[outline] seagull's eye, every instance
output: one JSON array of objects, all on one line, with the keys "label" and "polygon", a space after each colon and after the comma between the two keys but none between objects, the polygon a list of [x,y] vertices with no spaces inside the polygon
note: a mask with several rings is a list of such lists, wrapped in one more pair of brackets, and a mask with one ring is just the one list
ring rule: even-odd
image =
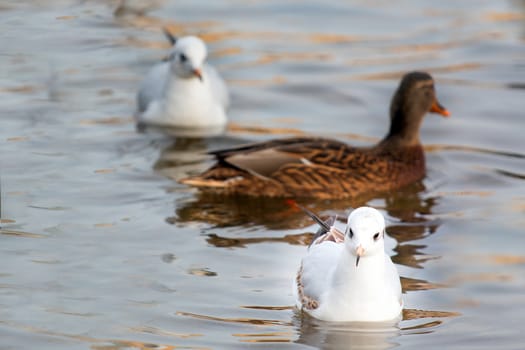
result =
[{"label": "seagull's eye", "polygon": [[185,54],[181,53],[180,55],[179,53],[179,58],[180,62],[184,62],[183,63],[187,61],[187,56]]},{"label": "seagull's eye", "polygon": [[353,238],[354,234],[351,228],[348,228],[348,236],[351,238]]},{"label": "seagull's eye", "polygon": [[373,237],[374,239],[376,241],[379,239],[380,233],[379,232],[375,234],[374,235]]}]

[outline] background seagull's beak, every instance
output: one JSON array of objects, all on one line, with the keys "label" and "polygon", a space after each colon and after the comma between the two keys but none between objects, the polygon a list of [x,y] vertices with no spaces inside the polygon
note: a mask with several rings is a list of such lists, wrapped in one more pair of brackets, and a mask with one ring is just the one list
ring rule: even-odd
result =
[{"label": "background seagull's beak", "polygon": [[365,251],[361,244],[356,249],[356,256],[357,254],[356,263],[356,267],[358,266],[360,258],[364,255]]},{"label": "background seagull's beak", "polygon": [[202,73],[200,69],[196,68],[194,69],[193,70],[193,74],[199,78],[199,80],[203,81]]}]

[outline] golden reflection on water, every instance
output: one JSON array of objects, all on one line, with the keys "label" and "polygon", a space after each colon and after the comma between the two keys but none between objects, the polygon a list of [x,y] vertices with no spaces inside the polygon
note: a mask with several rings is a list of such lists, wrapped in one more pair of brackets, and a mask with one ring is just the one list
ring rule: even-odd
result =
[{"label": "golden reflection on water", "polygon": [[80,124],[85,125],[113,125],[130,124],[134,123],[134,121],[133,117],[132,117],[111,116],[111,117],[92,119],[85,119],[80,121]]},{"label": "golden reflection on water", "polygon": [[171,331],[160,329],[155,327],[147,326],[142,326],[140,327],[132,327],[131,326],[130,331],[140,333],[148,333],[158,335],[167,336],[171,337],[184,339],[189,338],[200,337],[204,335],[200,333],[179,333]]},{"label": "golden reflection on water", "polygon": [[203,320],[212,321],[232,323],[245,323],[255,325],[270,325],[291,326],[293,323],[279,320],[266,319],[244,318],[230,318],[211,316],[186,312],[179,311],[175,314],[182,316],[194,318]]},{"label": "golden reflection on water", "polygon": [[253,343],[287,343],[291,342],[294,334],[291,332],[274,332],[270,333],[257,333],[241,334],[243,333],[236,334],[232,334],[232,336],[240,338],[240,342]]},{"label": "golden reflection on water", "polygon": [[192,268],[188,270],[188,272],[191,276],[192,275],[204,277],[213,277],[217,276],[217,273],[206,268]]},{"label": "golden reflection on water", "polygon": [[289,310],[295,309],[294,308],[294,306],[271,306],[251,305],[245,305],[240,307],[247,309],[262,310],[274,311]]},{"label": "golden reflection on water", "polygon": [[[201,38],[207,42],[215,42],[233,39],[254,40],[259,40],[263,39],[272,40],[291,40],[317,44],[323,43],[328,44],[349,43],[372,39],[369,37],[328,33],[290,33],[271,31],[256,31],[250,32],[245,30],[243,31],[227,30],[221,29],[219,22],[213,21],[187,21],[183,23],[176,23],[172,21],[156,17],[146,16],[136,16],[132,17],[122,17],[117,19],[120,24],[153,30],[158,30],[165,27],[168,32],[176,34],[177,36],[188,35],[192,32],[198,31]],[[146,47],[159,48],[154,43],[152,47],[144,43],[139,47]],[[378,40],[386,38],[378,37],[373,39]],[[132,40],[129,44],[134,45],[135,41]],[[214,30],[209,30],[214,27]]]},{"label": "golden reflection on water", "polygon": [[18,85],[20,86],[6,87],[0,87],[0,93],[33,93],[37,90],[41,88],[33,85]]},{"label": "golden reflection on water", "polygon": [[6,141],[11,142],[22,142],[30,140],[30,138],[26,136],[17,136],[15,137],[10,137],[6,139]]},{"label": "golden reflection on water", "polygon": [[488,21],[495,22],[502,22],[517,21],[521,21],[525,20],[525,14],[521,13],[513,12],[492,12],[485,14],[483,18]]},{"label": "golden reflection on water", "polygon": [[254,237],[250,238],[234,237],[226,237],[220,236],[216,234],[210,234],[206,240],[208,243],[220,248],[229,247],[234,247],[243,248],[250,244],[265,243],[273,242],[278,243],[287,243],[293,245],[302,245],[306,246],[310,244],[312,237],[313,239],[314,234],[310,233],[306,233],[302,234],[296,234],[286,235],[283,237]]},{"label": "golden reflection on water", "polygon": [[[463,63],[452,65],[436,67],[423,67],[419,70],[432,72],[433,74],[442,73],[446,73],[462,71],[475,70],[479,69],[482,65],[476,62],[466,62],[468,63]],[[397,80],[401,78],[406,72],[405,70],[401,71],[392,71],[380,73],[358,75],[352,77],[352,80]]]},{"label": "golden reflection on water", "polygon": [[391,257],[392,261],[398,264],[415,268],[423,268],[422,264],[429,260],[437,259],[433,257],[425,255],[422,250],[427,246],[423,245],[408,244],[406,243],[401,245],[398,244],[393,250],[397,253]]},{"label": "golden reflection on water", "polygon": [[448,286],[444,284],[432,283],[424,280],[405,277],[401,277],[401,281],[402,287],[403,292],[425,290],[444,288]]},{"label": "golden reflection on water", "polygon": [[[244,196],[225,196],[217,193],[200,191],[193,198],[178,205],[176,210],[177,218],[169,221],[188,222],[194,221],[201,222],[206,222],[219,227],[244,226],[262,225],[270,229],[280,229],[305,227],[311,225],[312,221],[300,211],[294,208],[290,208],[282,198],[256,198]],[[325,201],[302,199],[298,202],[325,217],[336,215],[342,220],[346,218],[350,209],[367,204],[371,198],[384,199],[384,206],[378,206],[379,209],[384,209],[392,217],[401,220],[387,230],[396,239],[401,238],[403,234],[397,227],[402,227],[409,240],[422,239],[427,231],[434,233],[440,221],[426,219],[426,215],[431,213],[431,208],[435,203],[435,198],[420,198],[424,193],[425,189],[423,184],[420,182],[396,192],[380,195],[372,193],[347,200],[337,201]]]},{"label": "golden reflection on water", "polygon": [[[456,317],[462,315],[458,312],[438,311],[425,310],[409,309],[403,309],[403,320],[411,320],[425,318],[437,318]],[[427,324],[415,326],[407,328],[402,328],[405,329],[428,328],[428,322]],[[437,321],[439,325],[442,322]]]},{"label": "golden reflection on water", "polygon": [[[98,338],[75,334],[70,334],[59,332],[50,331],[46,329],[9,322],[0,321],[0,324],[20,330],[23,330],[35,334],[40,334],[55,337],[75,340],[84,343],[90,344],[90,349],[97,350],[123,350],[130,349],[149,350],[153,349],[162,350],[170,350],[180,348],[178,345],[160,344],[130,340],[118,339],[110,339]],[[152,327],[139,327],[137,328],[131,328],[132,331],[162,335],[182,339],[202,336],[201,334],[191,333],[187,334],[162,331]],[[184,346],[185,349],[206,349],[208,348],[189,346]]]},{"label": "golden reflection on water", "polygon": [[120,39],[115,41],[115,45],[130,46],[139,48],[158,49],[167,49],[171,47],[171,44],[166,40],[160,40],[156,41],[148,40],[143,40],[133,37],[128,37]]},{"label": "golden reflection on water", "polygon": [[525,256],[507,255],[490,255],[486,256],[481,256],[477,258],[482,259],[488,261],[489,263],[501,265],[506,265],[525,264]]},{"label": "golden reflection on water", "polygon": [[0,234],[16,236],[24,237],[29,238],[45,238],[46,236],[44,235],[27,232],[17,230],[7,229],[2,228],[1,230],[0,228]]}]

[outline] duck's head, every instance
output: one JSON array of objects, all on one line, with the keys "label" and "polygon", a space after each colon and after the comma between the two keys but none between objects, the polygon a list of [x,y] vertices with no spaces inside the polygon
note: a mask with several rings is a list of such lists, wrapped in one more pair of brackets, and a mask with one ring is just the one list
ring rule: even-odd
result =
[{"label": "duck's head", "polygon": [[361,207],[352,211],[349,216],[345,233],[345,246],[348,250],[350,254],[356,257],[356,268],[361,258],[384,253],[384,245],[385,223],[383,215],[376,209],[369,207]]},{"label": "duck's head", "polygon": [[200,38],[193,36],[186,36],[176,40],[170,52],[169,59],[171,66],[171,71],[179,77],[187,79],[195,78],[203,80],[202,70],[207,54],[206,44]]},{"label": "duck's head", "polygon": [[447,109],[440,104],[436,96],[433,79],[430,74],[423,72],[412,72],[406,74],[402,79],[399,86],[392,99],[390,108],[391,126],[387,138],[397,137],[408,143],[419,143],[419,129],[424,115],[429,112],[433,113],[437,113],[445,117],[450,115]]}]

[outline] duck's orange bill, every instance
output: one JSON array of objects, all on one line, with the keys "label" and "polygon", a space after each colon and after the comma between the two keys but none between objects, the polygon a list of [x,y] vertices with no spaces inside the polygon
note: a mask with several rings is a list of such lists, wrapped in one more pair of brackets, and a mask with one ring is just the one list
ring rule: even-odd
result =
[{"label": "duck's orange bill", "polygon": [[436,100],[435,100],[432,105],[430,109],[430,112],[436,113],[440,114],[445,117],[449,117],[450,116],[450,112],[444,107]]}]

